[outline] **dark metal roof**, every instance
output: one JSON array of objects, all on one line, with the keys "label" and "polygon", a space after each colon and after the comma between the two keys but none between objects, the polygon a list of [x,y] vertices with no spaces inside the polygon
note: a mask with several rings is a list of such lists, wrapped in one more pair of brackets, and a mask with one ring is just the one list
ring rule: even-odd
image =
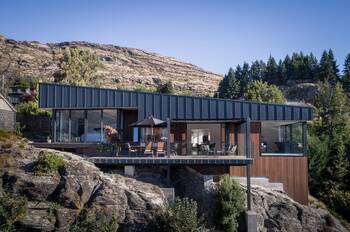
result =
[{"label": "dark metal roof", "polygon": [[151,115],[157,118],[164,120],[169,117],[173,120],[226,120],[243,119],[249,117],[253,120],[313,120],[313,108],[306,106],[296,106],[281,104],[273,104],[236,100],[205,97],[183,96],[155,93],[139,92],[123,90],[75,86],[47,83],[41,83],[39,93],[39,108],[66,109],[93,109],[116,108],[138,109],[138,121]]}]

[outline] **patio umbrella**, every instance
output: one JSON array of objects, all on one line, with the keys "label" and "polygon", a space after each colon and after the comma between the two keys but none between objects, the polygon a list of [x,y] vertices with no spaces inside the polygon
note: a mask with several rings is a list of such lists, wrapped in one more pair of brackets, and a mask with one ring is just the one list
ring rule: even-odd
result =
[{"label": "patio umbrella", "polygon": [[151,133],[152,139],[153,141],[153,127],[165,127],[167,126],[166,122],[157,118],[154,118],[153,115],[148,116],[150,117],[141,120],[137,122],[130,124],[131,127],[150,127],[151,129]]}]

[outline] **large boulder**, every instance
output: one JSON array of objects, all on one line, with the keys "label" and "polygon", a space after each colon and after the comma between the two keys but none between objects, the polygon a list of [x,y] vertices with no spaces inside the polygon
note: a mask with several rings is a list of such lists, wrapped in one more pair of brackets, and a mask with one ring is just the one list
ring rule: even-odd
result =
[{"label": "large boulder", "polygon": [[[87,208],[93,210],[112,216],[116,216],[119,226],[119,231],[144,231],[148,223],[157,211],[162,209],[166,200],[160,188],[156,186],[138,181],[116,174],[107,174],[100,171],[95,165],[80,157],[70,153],[48,150],[64,158],[65,162],[65,166],[62,171],[53,173],[52,175],[40,176],[34,175],[32,170],[33,162],[38,158],[38,154],[42,149],[35,148],[20,140],[15,142],[12,148],[6,149],[2,148],[0,141],[0,193],[7,192],[12,194],[25,195],[28,199],[28,209],[27,213],[20,221],[20,230],[29,231],[51,231],[55,230],[60,231],[66,231],[71,223],[73,223],[83,208]],[[51,212],[54,206],[55,213]]]},{"label": "large boulder", "polygon": [[348,230],[343,227],[338,220],[331,215],[327,210],[311,206],[302,205],[288,197],[283,191],[274,190],[265,188],[264,187],[254,186],[252,189],[252,204],[253,210],[257,213],[258,231],[264,232],[267,231],[311,231],[309,232],[318,231],[339,232]]}]

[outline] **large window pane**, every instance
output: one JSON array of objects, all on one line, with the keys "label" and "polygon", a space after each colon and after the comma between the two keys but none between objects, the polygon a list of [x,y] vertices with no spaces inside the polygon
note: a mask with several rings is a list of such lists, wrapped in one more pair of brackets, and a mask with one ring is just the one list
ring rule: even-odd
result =
[{"label": "large window pane", "polygon": [[153,141],[157,142],[158,141],[165,141],[167,138],[167,128],[162,128],[164,127],[158,128],[160,127],[157,127],[153,128],[141,128],[141,134],[140,136],[141,142],[146,142]]},{"label": "large window pane", "polygon": [[71,142],[84,142],[85,140],[85,136],[84,132],[85,128],[85,115],[84,110],[72,110],[71,113]]},{"label": "large window pane", "polygon": [[272,153],[283,154],[303,154],[303,124],[299,122],[295,123],[287,122],[262,122],[261,127],[261,153],[269,153],[274,154]]},{"label": "large window pane", "polygon": [[[117,116],[117,111],[115,110],[103,110],[103,128],[106,128],[104,127],[109,126],[113,128],[116,128]],[[103,141],[106,142],[107,142],[107,139],[104,132],[103,135]]]},{"label": "large window pane", "polygon": [[87,131],[86,140],[89,142],[98,142],[102,141],[101,134],[101,110],[88,110],[87,113]]},{"label": "large window pane", "polygon": [[57,111],[56,114],[56,141],[59,142],[69,142],[69,112],[68,110],[65,110],[61,111]]}]

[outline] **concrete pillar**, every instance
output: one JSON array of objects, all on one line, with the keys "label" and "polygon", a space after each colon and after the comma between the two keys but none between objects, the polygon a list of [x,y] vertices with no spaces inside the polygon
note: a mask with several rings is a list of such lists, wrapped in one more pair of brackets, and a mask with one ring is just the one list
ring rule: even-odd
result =
[{"label": "concrete pillar", "polygon": [[131,165],[127,165],[125,166],[124,167],[124,175],[129,176],[135,176],[135,166]]},{"label": "concrete pillar", "polygon": [[257,232],[257,214],[253,211],[246,211],[246,226],[247,232]]}]

